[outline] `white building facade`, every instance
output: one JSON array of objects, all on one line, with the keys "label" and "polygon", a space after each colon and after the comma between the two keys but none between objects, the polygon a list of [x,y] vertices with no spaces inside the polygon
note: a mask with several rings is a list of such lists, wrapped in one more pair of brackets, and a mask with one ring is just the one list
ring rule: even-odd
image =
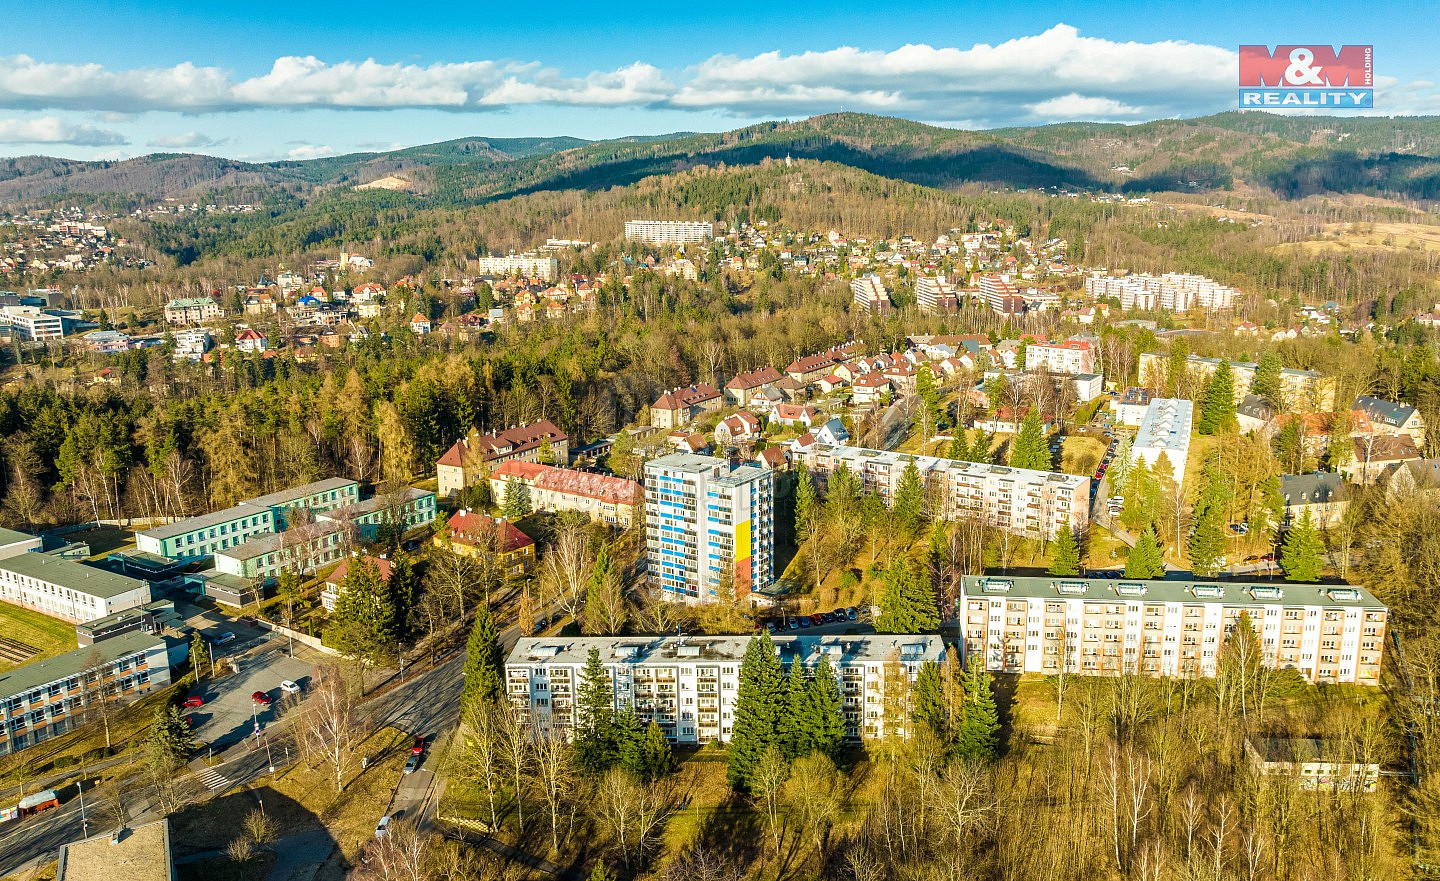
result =
[{"label": "white building facade", "polygon": [[1193,420],[1193,402],[1185,399],[1153,398],[1149,402],[1132,445],[1132,452],[1137,460],[1143,460],[1153,470],[1163,454],[1171,467],[1171,475],[1178,487],[1183,485]]},{"label": "white building facade", "polygon": [[518,275],[546,281],[554,281],[558,274],[558,261],[553,257],[530,255],[518,255],[496,256],[478,257],[475,267],[479,274],[501,276]]},{"label": "white building facade", "polygon": [[660,245],[670,244],[674,245],[707,242],[714,238],[713,224],[706,222],[648,220],[631,220],[624,223],[624,238],[628,240]]}]

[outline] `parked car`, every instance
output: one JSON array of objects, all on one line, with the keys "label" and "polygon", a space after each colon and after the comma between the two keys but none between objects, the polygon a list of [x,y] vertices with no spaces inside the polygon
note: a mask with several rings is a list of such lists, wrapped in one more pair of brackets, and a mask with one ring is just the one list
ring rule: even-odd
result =
[{"label": "parked car", "polygon": [[777,633],[779,626],[774,620],[767,622],[766,626],[767,632],[773,635]]},{"label": "parked car", "polygon": [[795,618],[790,618],[788,625],[788,629],[792,631],[797,630],[800,626],[799,619]]},{"label": "parked car", "polygon": [[288,694],[299,694],[301,691],[301,687],[295,682],[288,680],[283,680],[279,686],[282,691]]},{"label": "parked car", "polygon": [[416,736],[412,745],[412,754],[417,755],[423,754],[425,747],[425,740],[423,736]]},{"label": "parked car", "polygon": [[375,830],[375,837],[379,838],[385,836],[388,831],[388,827],[391,821],[392,817],[388,815],[381,818]]},{"label": "parked car", "polygon": [[204,699],[199,696],[188,696],[182,704],[182,708],[196,708],[204,706]]},{"label": "parked car", "polygon": [[816,613],[809,616],[812,624],[817,626],[826,623],[822,614]]},{"label": "parked car", "polygon": [[417,770],[423,761],[423,754],[419,753],[412,753],[406,761],[403,771],[404,774],[410,774]]},{"label": "parked car", "polygon": [[858,609],[855,607],[850,607],[846,609],[846,617],[848,621],[856,621],[858,617]]},{"label": "parked car", "polygon": [[799,628],[804,629],[808,628],[812,625],[810,619],[806,617],[801,616],[794,619],[792,619],[792,623],[798,622]]},{"label": "parked car", "polygon": [[837,608],[830,613],[836,622],[843,622],[847,620],[846,611],[842,606],[841,608]]},{"label": "parked car", "polygon": [[263,691],[257,691],[252,694],[252,699],[255,703],[268,706],[272,701],[268,694]]},{"label": "parked car", "polygon": [[225,631],[218,636],[214,641],[214,644],[221,645],[231,642],[236,638],[234,633],[229,631]]},{"label": "parked car", "polygon": [[1230,530],[1238,535],[1244,535],[1248,533],[1249,529],[1248,524],[1244,523],[1235,523],[1230,525]]}]

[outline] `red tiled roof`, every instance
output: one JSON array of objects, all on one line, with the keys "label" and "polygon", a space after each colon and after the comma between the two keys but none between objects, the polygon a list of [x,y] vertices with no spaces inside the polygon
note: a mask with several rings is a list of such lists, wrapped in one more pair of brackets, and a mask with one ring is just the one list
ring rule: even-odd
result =
[{"label": "red tiled roof", "polygon": [[868,373],[860,376],[854,380],[853,385],[864,387],[879,387],[891,384],[889,380],[883,375],[876,373]]},{"label": "red tiled roof", "polygon": [[530,482],[537,488],[560,493],[587,497],[610,503],[629,504],[633,502],[641,487],[637,483],[623,478],[511,459],[492,471],[492,478],[508,479],[513,476]]},{"label": "red tiled roof", "polygon": [[[487,461],[505,455],[509,455],[540,447],[547,440],[553,444],[568,440],[568,436],[550,421],[542,419],[536,422],[515,426],[499,432],[476,436],[475,441],[478,450]],[[464,465],[464,454],[471,440],[467,438],[456,443],[438,460],[438,464],[460,468]]]},{"label": "red tiled roof", "polygon": [[664,394],[652,405],[652,409],[663,410],[678,410],[696,406],[717,398],[721,396],[721,392],[710,385],[703,383],[686,388],[673,390]]},{"label": "red tiled roof", "polygon": [[766,366],[761,368],[736,375],[726,386],[727,389],[742,390],[747,390],[760,387],[766,384],[777,382],[782,378],[782,374],[775,368],[770,366]]},{"label": "red tiled roof", "polygon": [[[392,571],[392,563],[386,559],[365,555],[363,558],[375,566],[382,580],[388,582]],[[327,584],[340,585],[348,575],[352,557],[344,560],[325,580]]]},{"label": "red tiled roof", "polygon": [[467,510],[461,510],[450,517],[447,526],[452,540],[458,543],[476,545],[485,537],[494,535],[498,526],[500,530],[500,553],[507,553],[534,544],[533,540],[506,519],[500,518],[493,519],[479,513]]}]

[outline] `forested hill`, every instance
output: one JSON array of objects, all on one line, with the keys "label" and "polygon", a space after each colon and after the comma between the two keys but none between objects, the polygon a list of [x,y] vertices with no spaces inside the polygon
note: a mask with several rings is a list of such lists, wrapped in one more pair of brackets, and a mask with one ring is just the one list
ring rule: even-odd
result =
[{"label": "forested hill", "polygon": [[699,165],[749,165],[791,157],[833,161],[884,176],[933,187],[1118,189],[1132,192],[1224,190],[1242,182],[1290,199],[1330,191],[1426,200],[1440,199],[1440,118],[1282,117],[1259,113],[1230,113],[1185,120],[1162,120],[1136,125],[1077,123],[983,131],[949,129],[893,118],[842,112],[793,122],[766,123],[722,133],[626,138],[595,142],[566,137],[506,139],[469,138],[387,152],[272,163],[245,163],[192,155],[158,155],[117,162],[79,162],[33,157],[0,161],[0,206],[67,194],[113,194],[138,200],[239,190],[255,201],[276,190],[304,198],[319,189],[355,186],[396,174],[432,205],[457,207],[535,192],[569,189],[600,190]]}]

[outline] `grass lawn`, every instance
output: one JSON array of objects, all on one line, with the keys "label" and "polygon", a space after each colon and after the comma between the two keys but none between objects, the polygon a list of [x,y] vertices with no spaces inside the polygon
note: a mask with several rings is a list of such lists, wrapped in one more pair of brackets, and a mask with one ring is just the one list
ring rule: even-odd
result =
[{"label": "grass lawn", "polygon": [[52,861],[24,871],[4,876],[0,881],[55,881],[58,871],[58,862]]},{"label": "grass lawn", "polygon": [[1097,438],[1081,435],[1071,435],[1064,438],[1061,453],[1060,469],[1063,473],[1085,476],[1093,475],[1106,448],[1106,444]]},{"label": "grass lawn", "polygon": [[38,650],[38,653],[20,661],[11,661],[0,655],[0,674],[19,666],[48,658],[77,648],[77,639],[73,624],[16,606],[0,602],[0,635]]},{"label": "grass lawn", "polygon": [[268,851],[259,851],[249,860],[243,863],[238,863],[225,856],[218,857],[177,865],[176,874],[178,881],[265,881],[277,858],[275,853]]}]

